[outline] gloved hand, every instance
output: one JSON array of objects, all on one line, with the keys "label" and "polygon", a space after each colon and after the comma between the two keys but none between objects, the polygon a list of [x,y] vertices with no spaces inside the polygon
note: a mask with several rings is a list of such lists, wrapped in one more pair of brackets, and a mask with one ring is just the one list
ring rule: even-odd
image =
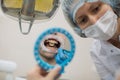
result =
[{"label": "gloved hand", "polygon": [[69,59],[71,54],[70,51],[60,48],[59,47],[58,52],[55,58],[56,59],[56,63],[62,66],[62,68],[60,72],[60,73],[64,73],[64,67],[66,67],[60,64],[62,64],[66,61],[68,60],[68,57]]},{"label": "gloved hand", "polygon": [[57,64],[61,64],[62,63],[69,58],[67,57],[70,57],[70,51],[65,50],[65,49],[60,48],[59,47],[58,52],[56,56],[56,60]]}]

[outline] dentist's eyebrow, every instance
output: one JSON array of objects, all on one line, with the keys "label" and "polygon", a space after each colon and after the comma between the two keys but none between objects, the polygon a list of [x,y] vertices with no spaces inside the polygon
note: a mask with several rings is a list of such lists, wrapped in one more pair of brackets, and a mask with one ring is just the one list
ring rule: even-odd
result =
[{"label": "dentist's eyebrow", "polygon": [[91,10],[98,6],[99,6],[103,3],[99,1],[97,2],[95,2],[91,3],[91,4],[88,9],[89,10]]}]

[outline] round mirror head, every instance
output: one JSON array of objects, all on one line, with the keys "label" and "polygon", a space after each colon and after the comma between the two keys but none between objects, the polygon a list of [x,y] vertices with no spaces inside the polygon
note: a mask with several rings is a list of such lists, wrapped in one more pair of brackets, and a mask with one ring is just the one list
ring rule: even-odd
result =
[{"label": "round mirror head", "polygon": [[49,29],[41,34],[38,38],[35,44],[34,50],[34,54],[37,61],[39,65],[40,66],[44,69],[46,70],[50,70],[50,69],[54,68],[54,67],[56,64],[61,66],[64,70],[64,68],[72,59],[74,55],[75,51],[75,42],[73,38],[70,33],[65,30],[61,28],[51,28],[53,29]]}]

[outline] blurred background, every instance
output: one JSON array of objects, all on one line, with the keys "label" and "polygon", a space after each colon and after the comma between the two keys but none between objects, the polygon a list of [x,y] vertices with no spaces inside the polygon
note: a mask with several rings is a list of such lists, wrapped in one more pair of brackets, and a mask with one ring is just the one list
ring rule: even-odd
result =
[{"label": "blurred background", "polygon": [[[65,68],[65,72],[61,77],[62,79],[73,80],[100,80],[93,62],[90,56],[90,55],[89,51],[93,40],[91,39],[85,39],[81,38],[77,35],[74,32],[70,27],[70,26],[65,19],[62,12],[61,7],[60,7],[54,17],[49,20],[35,23],[36,24],[33,24],[31,31],[28,35],[24,35],[20,33],[18,22],[14,20],[9,18],[0,11],[0,59],[3,60],[9,60],[14,62],[17,64],[17,68],[14,73],[14,76],[19,76],[26,77],[27,73],[37,64],[34,58],[33,52],[34,44],[36,40],[41,33],[48,28],[56,27],[60,27],[65,29],[71,33],[71,34],[74,38],[76,42],[76,52],[74,57],[71,63]],[[4,73],[0,73],[0,78],[1,78],[5,75]],[[28,24],[22,24],[25,26]]]}]

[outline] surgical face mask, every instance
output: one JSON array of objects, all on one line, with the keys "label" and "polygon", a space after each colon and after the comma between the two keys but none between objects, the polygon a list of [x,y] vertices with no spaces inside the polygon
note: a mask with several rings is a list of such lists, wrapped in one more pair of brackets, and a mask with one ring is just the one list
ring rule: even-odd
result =
[{"label": "surgical face mask", "polygon": [[95,24],[88,27],[81,32],[84,33],[86,36],[87,37],[93,38],[101,40],[108,40],[113,37],[117,29],[117,16],[113,11],[109,10],[95,23]]}]

